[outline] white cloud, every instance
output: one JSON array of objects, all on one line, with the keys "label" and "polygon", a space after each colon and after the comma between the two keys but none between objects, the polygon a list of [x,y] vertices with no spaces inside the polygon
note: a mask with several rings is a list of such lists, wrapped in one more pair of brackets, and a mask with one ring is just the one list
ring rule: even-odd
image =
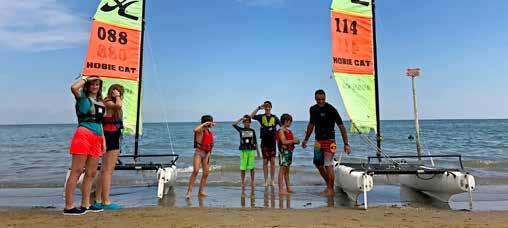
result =
[{"label": "white cloud", "polygon": [[73,12],[63,4],[67,1],[57,0],[39,0],[35,1],[23,0],[0,0],[0,4],[2,8],[0,11],[0,47],[5,47],[19,50],[32,51],[51,50],[71,47],[86,42],[89,36],[88,31],[89,21],[79,16],[79,12]]},{"label": "white cloud", "polygon": [[286,2],[288,0],[234,0],[237,2],[252,6],[271,7],[276,7],[283,6]]}]

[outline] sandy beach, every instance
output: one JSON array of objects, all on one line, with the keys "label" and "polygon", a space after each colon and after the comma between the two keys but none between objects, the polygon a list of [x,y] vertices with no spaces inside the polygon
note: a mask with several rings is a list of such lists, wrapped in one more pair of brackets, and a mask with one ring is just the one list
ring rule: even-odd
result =
[{"label": "sandy beach", "polygon": [[324,208],[314,209],[289,210],[271,209],[235,209],[213,208],[149,208],[127,209],[115,212],[92,213],[81,216],[63,216],[60,211],[48,211],[32,209],[28,210],[19,210],[0,212],[0,227],[123,227],[249,227],[508,227],[508,212],[481,212],[451,211],[435,209],[405,207],[401,208],[389,207],[378,207],[365,210],[357,209]]}]

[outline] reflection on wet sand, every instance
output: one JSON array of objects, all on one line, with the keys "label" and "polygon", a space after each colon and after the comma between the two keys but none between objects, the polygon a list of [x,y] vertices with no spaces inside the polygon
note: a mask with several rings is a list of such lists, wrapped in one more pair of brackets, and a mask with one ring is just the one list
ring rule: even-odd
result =
[{"label": "reflection on wet sand", "polygon": [[160,206],[167,207],[175,207],[176,203],[176,199],[175,192],[173,191],[169,191],[161,200],[159,197],[158,201],[158,205]]},{"label": "reflection on wet sand", "polygon": [[424,194],[420,192],[405,186],[400,186],[400,202],[407,205],[415,207],[425,207],[436,208],[447,209],[447,210],[451,209],[450,204],[447,202],[443,202]]},{"label": "reflection on wet sand", "polygon": [[[249,195],[250,201],[250,206],[251,208],[255,208],[255,198],[256,200],[255,193],[255,188],[251,188],[250,193],[250,197]],[[244,208],[246,207],[246,201],[247,195],[245,191],[245,189],[242,189],[240,201],[241,203],[241,207]]]},{"label": "reflection on wet sand", "polygon": [[263,207],[266,208],[275,208],[275,194],[274,189],[275,188],[266,186],[264,190],[264,202]]},{"label": "reflection on wet sand", "polygon": [[[199,208],[205,207],[205,201],[207,197],[197,197],[198,201],[198,207],[201,207]],[[192,203],[191,199],[187,199],[185,200],[186,202],[186,207],[192,207]]]},{"label": "reflection on wet sand", "polygon": [[279,198],[279,208],[282,209],[290,209],[291,207],[291,194],[286,194],[288,195],[280,195]]},{"label": "reflection on wet sand", "polygon": [[[152,201],[156,205],[164,207],[201,207],[250,208],[267,208],[288,209],[332,207],[337,208],[362,208],[363,201],[363,197],[359,197],[357,203],[349,200],[348,196],[340,191],[335,192],[335,196],[329,197],[318,194],[322,187],[317,185],[315,186],[295,186],[295,193],[279,196],[277,189],[270,186],[253,188],[248,187],[243,190],[239,187],[218,187],[212,186],[207,189],[210,195],[205,198],[194,196],[189,200],[185,200],[184,195],[186,188],[177,188],[174,192],[170,191],[163,199]],[[419,192],[399,186],[377,186],[377,188],[369,194],[369,200],[370,206],[375,206],[380,205],[421,207],[425,207],[449,209],[462,209],[465,204],[467,207],[467,196],[453,198],[449,203],[437,201],[430,197]],[[127,192],[127,190],[117,188],[114,196],[117,200],[129,206],[143,204],[144,201],[155,200],[142,191],[135,192],[139,198],[130,196],[126,197],[120,190]],[[485,194],[478,196],[489,200],[494,198],[501,203],[506,203],[496,198],[500,195],[496,192],[493,194]],[[506,192],[506,188],[503,188],[498,191]]]}]

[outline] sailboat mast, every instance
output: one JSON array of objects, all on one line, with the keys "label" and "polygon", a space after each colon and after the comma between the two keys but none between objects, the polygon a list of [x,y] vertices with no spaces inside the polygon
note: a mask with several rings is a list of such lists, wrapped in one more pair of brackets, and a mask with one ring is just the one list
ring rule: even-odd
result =
[{"label": "sailboat mast", "polygon": [[376,134],[377,148],[376,154],[380,162],[381,160],[381,136],[380,119],[379,98],[378,73],[377,51],[376,29],[375,10],[375,0],[372,0],[372,15],[373,37],[373,46],[374,64],[375,92],[376,114],[376,126],[377,130]]},{"label": "sailboat mast", "polygon": [[416,135],[416,139],[417,155],[419,160],[421,160],[421,153],[420,136],[419,121],[418,116],[417,101],[416,96],[416,92],[415,77],[412,77],[412,89],[413,95],[414,113],[415,123]]},{"label": "sailboat mast", "polygon": [[421,160],[421,154],[420,135],[419,122],[417,105],[416,88],[416,84],[415,79],[418,75],[419,76],[420,71],[419,67],[414,69],[407,69],[406,74],[409,77],[411,77],[412,83],[412,93],[413,97],[414,115],[415,123],[416,139],[416,143],[418,160]]},{"label": "sailboat mast", "polygon": [[145,17],[146,1],[148,0],[143,0],[142,13],[141,32],[140,51],[139,72],[138,93],[137,101],[136,118],[135,140],[134,151],[134,158],[135,160],[138,154],[139,140],[140,121],[141,103],[142,88],[143,82],[142,84],[143,66],[143,51],[144,41],[145,21]]}]

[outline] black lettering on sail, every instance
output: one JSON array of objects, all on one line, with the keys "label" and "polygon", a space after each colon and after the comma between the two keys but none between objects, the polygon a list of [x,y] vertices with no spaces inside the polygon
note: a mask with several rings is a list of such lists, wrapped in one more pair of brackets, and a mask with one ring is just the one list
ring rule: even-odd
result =
[{"label": "black lettering on sail", "polygon": [[139,1],[136,0],[125,3],[128,0],[119,1],[121,0],[115,0],[113,1],[117,4],[113,6],[108,5],[110,4],[108,3],[107,3],[100,8],[101,10],[105,12],[109,12],[114,10],[119,7],[118,11],[118,15],[137,21],[139,18],[139,17],[132,15],[126,13],[126,10],[130,5]]},{"label": "black lettering on sail", "polygon": [[369,6],[370,4],[370,2],[359,0],[351,0],[352,3],[359,4],[365,6]]}]

